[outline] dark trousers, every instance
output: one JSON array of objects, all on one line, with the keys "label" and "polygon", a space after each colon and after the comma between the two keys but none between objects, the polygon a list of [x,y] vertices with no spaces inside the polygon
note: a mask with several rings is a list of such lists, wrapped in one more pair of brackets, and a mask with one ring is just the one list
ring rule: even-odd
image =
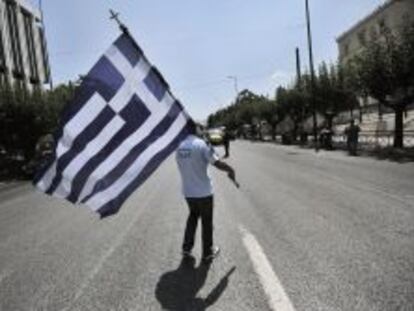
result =
[{"label": "dark trousers", "polygon": [[349,154],[354,156],[357,155],[358,144],[358,140],[348,140],[347,142],[348,150]]},{"label": "dark trousers", "polygon": [[186,198],[189,208],[189,215],[187,221],[184,238],[183,247],[183,251],[191,251],[194,245],[194,240],[198,222],[198,219],[201,218],[202,226],[202,240],[203,256],[207,256],[211,253],[211,249],[213,244],[213,196],[207,196],[209,197],[197,198]]},{"label": "dark trousers", "polygon": [[229,153],[230,143],[229,141],[225,141],[224,144],[225,153],[225,157],[229,157],[230,155]]}]

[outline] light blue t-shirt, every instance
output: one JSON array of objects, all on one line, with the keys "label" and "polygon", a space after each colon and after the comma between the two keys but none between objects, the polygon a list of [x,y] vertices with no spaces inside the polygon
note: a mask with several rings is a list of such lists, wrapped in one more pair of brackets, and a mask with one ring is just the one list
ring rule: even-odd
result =
[{"label": "light blue t-shirt", "polygon": [[206,142],[194,135],[189,135],[179,146],[176,153],[176,159],[182,180],[182,190],[185,197],[190,198],[197,198],[206,197],[213,194],[211,178],[208,174],[208,165],[214,163],[219,159],[212,147],[208,146]]}]

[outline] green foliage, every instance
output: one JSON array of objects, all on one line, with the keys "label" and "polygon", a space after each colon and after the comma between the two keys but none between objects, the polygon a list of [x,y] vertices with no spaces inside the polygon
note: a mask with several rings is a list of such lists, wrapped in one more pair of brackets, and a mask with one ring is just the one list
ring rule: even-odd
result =
[{"label": "green foliage", "polygon": [[316,106],[316,110],[325,117],[329,121],[340,112],[353,109],[358,106],[358,101],[353,89],[353,85],[348,83],[352,80],[348,76],[350,72],[346,72],[340,65],[331,65],[330,68],[323,62],[319,69],[319,74],[316,78],[315,96]]},{"label": "green foliage", "polygon": [[220,110],[208,117],[208,127],[226,126],[229,130],[237,130],[244,124],[252,124],[255,119],[260,120],[268,120],[270,123],[276,110],[274,102],[263,96],[256,95],[248,90],[244,90],[239,93],[235,103],[227,108]]},{"label": "green foliage", "polygon": [[52,91],[37,91],[29,92],[24,89],[12,88],[7,85],[0,88],[0,148],[5,151],[8,158],[22,157],[26,162],[31,160],[35,155],[36,144],[40,137],[54,132],[58,124],[60,113],[63,107],[73,96],[74,88],[71,84],[59,86]]},{"label": "green foliage", "polygon": [[329,65],[322,63],[312,85],[310,75],[306,74],[293,87],[287,88],[279,87],[276,91],[275,101],[245,90],[238,95],[236,103],[209,116],[208,121],[209,126],[226,126],[231,129],[235,129],[243,124],[252,124],[254,120],[265,120],[273,126],[286,120],[294,123],[294,131],[310,117],[313,108],[324,117],[330,127],[332,119],[341,112],[359,107],[358,97],[365,97],[369,96],[394,109],[396,116],[395,147],[402,147],[403,133],[403,112],[406,106],[414,102],[414,23],[405,23],[403,28],[397,32],[392,32],[384,27],[381,34],[373,37],[360,55],[344,66],[339,65]]},{"label": "green foliage", "polygon": [[395,112],[395,124],[394,147],[403,147],[403,112],[406,106],[411,104],[414,100],[414,23],[406,22],[400,31],[391,31],[390,29],[384,28],[381,35],[372,37],[366,48],[361,54],[354,59],[350,66],[355,70],[359,84],[357,85],[359,92],[367,95],[375,99],[381,104],[392,108]]}]

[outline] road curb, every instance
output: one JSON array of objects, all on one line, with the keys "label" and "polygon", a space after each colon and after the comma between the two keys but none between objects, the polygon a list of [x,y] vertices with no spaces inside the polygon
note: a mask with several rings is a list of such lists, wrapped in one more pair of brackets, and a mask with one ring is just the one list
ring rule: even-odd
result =
[{"label": "road curb", "polygon": [[23,187],[23,186],[28,184],[30,182],[26,181],[13,181],[9,182],[0,182],[0,194],[6,192],[10,190],[13,190],[17,188]]}]

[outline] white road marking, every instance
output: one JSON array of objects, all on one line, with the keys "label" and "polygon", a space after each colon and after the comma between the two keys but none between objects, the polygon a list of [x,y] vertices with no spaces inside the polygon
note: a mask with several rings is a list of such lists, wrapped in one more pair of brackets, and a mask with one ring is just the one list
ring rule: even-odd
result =
[{"label": "white road marking", "polygon": [[269,307],[274,311],[295,311],[295,310],[281,283],[276,275],[261,246],[252,234],[244,228],[240,226],[243,241],[252,262],[255,270],[258,275],[268,300]]}]

